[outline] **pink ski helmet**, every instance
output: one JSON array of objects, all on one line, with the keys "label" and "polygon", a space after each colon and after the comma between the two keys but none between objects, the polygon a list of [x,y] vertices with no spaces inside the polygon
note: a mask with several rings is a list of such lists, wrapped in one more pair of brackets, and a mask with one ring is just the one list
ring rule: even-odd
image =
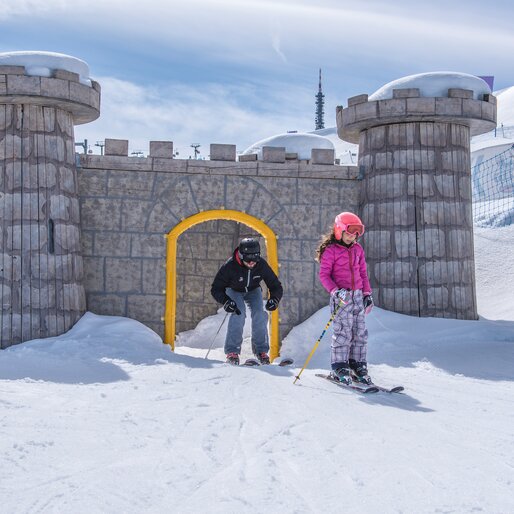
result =
[{"label": "pink ski helmet", "polygon": [[362,236],[364,232],[365,228],[360,218],[356,215],[350,212],[343,212],[336,216],[334,223],[334,234],[336,239],[339,240],[342,238],[342,233],[347,232],[353,234],[357,234],[357,236]]}]

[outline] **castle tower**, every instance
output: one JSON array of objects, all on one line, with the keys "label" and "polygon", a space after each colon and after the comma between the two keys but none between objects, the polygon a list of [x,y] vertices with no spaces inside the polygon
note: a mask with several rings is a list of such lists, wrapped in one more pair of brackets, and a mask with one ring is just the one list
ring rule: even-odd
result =
[{"label": "castle tower", "polygon": [[70,329],[85,311],[85,297],[82,282],[83,270],[80,241],[80,221],[75,158],[74,125],[92,121],[99,117],[100,91],[99,84],[88,79],[88,64],[73,57],[45,52],[14,52],[0,55],[0,296],[2,307],[0,317],[0,348],[31,339],[58,335]]},{"label": "castle tower", "polygon": [[377,303],[380,307],[405,314],[477,320],[471,194],[470,137],[494,129],[496,125],[496,100],[486,83],[477,77],[464,74],[436,72],[406,77],[386,85],[370,97],[365,94],[348,99],[348,108],[337,107],[338,136],[345,140],[359,144],[359,171],[362,179],[361,198],[361,212],[367,229],[363,239],[366,252],[369,272]]}]

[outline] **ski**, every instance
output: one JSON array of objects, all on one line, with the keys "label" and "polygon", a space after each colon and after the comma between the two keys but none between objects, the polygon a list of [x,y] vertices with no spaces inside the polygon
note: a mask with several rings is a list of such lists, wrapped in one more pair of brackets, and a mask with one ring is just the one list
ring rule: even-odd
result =
[{"label": "ski", "polygon": [[346,384],[339,381],[335,379],[330,375],[322,374],[316,374],[317,377],[321,377],[343,388],[344,388],[359,392],[364,394],[375,393],[379,392],[380,389],[376,385],[369,386],[363,385],[358,385],[354,383],[350,384]]},{"label": "ski", "polygon": [[399,393],[405,390],[403,386],[397,386],[390,388],[388,388],[372,383],[371,386],[375,387],[380,391],[392,394],[393,393]]},{"label": "ski", "polygon": [[401,386],[397,386],[390,388],[378,385],[373,382],[366,383],[364,382],[360,382],[356,376],[352,372],[351,376],[354,384],[364,386],[368,386],[377,388],[379,391],[388,393],[392,394],[393,393],[399,393],[403,391],[405,387]]},{"label": "ski", "polygon": [[[259,361],[257,359],[253,358],[249,358],[241,364],[244,366],[252,367],[255,366],[259,366],[261,365]],[[294,361],[290,358],[284,358],[275,365],[277,365],[281,367],[292,365]]]}]

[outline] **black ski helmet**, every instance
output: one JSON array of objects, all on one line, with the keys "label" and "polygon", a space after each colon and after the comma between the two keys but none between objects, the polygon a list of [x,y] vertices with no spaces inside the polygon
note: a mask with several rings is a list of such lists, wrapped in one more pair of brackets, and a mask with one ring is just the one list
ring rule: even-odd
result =
[{"label": "black ski helmet", "polygon": [[260,245],[258,240],[253,238],[248,237],[241,240],[238,249],[240,257],[243,261],[250,262],[250,261],[257,262],[260,260]]}]

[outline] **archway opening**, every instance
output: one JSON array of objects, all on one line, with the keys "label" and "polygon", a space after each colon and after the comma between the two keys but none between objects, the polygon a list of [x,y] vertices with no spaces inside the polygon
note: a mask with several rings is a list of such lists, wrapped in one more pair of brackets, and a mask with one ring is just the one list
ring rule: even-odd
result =
[{"label": "archway opening", "polygon": [[[200,212],[183,220],[172,229],[167,235],[166,291],[165,330],[164,342],[170,345],[171,349],[175,350],[175,341],[177,330],[177,302],[178,296],[177,266],[178,250],[177,245],[179,237],[190,228],[200,224],[217,220],[225,220],[238,222],[257,232],[264,238],[268,263],[278,276],[278,265],[277,238],[272,229],[259,219],[240,211],[219,209],[215,210]],[[270,357],[273,361],[279,354],[279,310],[271,312],[269,329],[270,341]]]}]

